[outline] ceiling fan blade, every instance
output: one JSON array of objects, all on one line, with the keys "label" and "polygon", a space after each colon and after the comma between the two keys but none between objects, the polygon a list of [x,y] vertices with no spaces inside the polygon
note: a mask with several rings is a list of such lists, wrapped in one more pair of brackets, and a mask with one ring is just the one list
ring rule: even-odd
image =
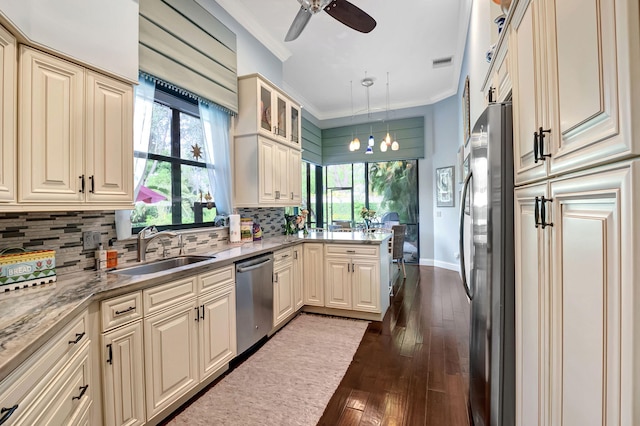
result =
[{"label": "ceiling fan blade", "polygon": [[361,9],[346,0],[332,0],[330,4],[323,9],[333,18],[355,30],[365,33],[372,31],[376,25],[376,21],[369,15]]},{"label": "ceiling fan blade", "polygon": [[294,19],[285,37],[285,41],[291,41],[296,39],[301,33],[306,26],[310,19],[313,14],[307,9],[301,7]]}]

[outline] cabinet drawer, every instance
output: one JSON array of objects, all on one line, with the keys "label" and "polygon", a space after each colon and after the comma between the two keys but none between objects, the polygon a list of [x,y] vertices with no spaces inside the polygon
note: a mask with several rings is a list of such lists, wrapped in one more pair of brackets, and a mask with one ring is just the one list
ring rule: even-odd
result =
[{"label": "cabinet drawer", "polygon": [[274,252],[274,268],[275,268],[280,264],[287,262],[291,262],[293,259],[293,252],[292,248],[288,248],[280,250]]},{"label": "cabinet drawer", "polygon": [[379,246],[369,245],[346,245],[326,244],[325,247],[325,254],[328,255],[361,256],[378,256],[379,250]]},{"label": "cabinet drawer", "polygon": [[220,268],[208,273],[202,274],[199,276],[198,285],[198,289],[200,293],[219,289],[221,287],[234,282],[235,280],[235,269],[233,265],[227,266],[229,267]]},{"label": "cabinet drawer", "polygon": [[188,299],[196,296],[196,283],[197,277],[192,277],[160,285],[143,291],[144,311],[144,315],[146,315],[163,310],[163,309],[174,306],[179,303]]},{"label": "cabinet drawer", "polygon": [[9,375],[0,385],[0,407],[10,409],[16,405],[18,406],[12,415],[12,419],[18,419],[27,411],[33,402],[41,393],[44,387],[53,380],[65,363],[73,357],[88,340],[88,315],[86,312],[71,321],[65,328]]},{"label": "cabinet drawer", "polygon": [[57,425],[77,424],[92,403],[90,381],[89,345],[85,345],[81,351],[62,371],[60,375],[39,397],[37,401],[17,424],[24,425],[46,424]]},{"label": "cabinet drawer", "polygon": [[102,301],[101,306],[102,328],[103,332],[128,322],[142,318],[143,309],[142,308],[142,293],[138,291]]}]

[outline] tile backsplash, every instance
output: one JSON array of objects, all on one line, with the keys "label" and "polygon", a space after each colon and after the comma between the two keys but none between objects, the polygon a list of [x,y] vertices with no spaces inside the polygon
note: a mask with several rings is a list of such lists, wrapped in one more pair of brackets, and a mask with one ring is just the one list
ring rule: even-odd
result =
[{"label": "tile backsplash", "polygon": [[[137,242],[135,238],[122,241],[115,241],[115,211],[82,212],[44,212],[0,213],[0,250],[17,247],[31,250],[56,249],[56,273],[61,275],[95,268],[94,250],[83,250],[82,232],[87,231],[99,231],[104,248],[108,249],[108,243],[112,238],[115,242],[113,246],[118,252],[118,261],[119,265],[137,261]],[[183,230],[179,231],[183,235],[184,253],[221,249],[228,243],[228,228],[206,228]],[[264,208],[246,209],[237,209],[242,217],[251,217],[261,225],[265,238],[284,234],[284,208]],[[161,255],[161,243],[157,240],[149,244],[147,259],[150,260]],[[178,255],[178,243],[172,239],[168,241],[170,245],[170,255]]]}]

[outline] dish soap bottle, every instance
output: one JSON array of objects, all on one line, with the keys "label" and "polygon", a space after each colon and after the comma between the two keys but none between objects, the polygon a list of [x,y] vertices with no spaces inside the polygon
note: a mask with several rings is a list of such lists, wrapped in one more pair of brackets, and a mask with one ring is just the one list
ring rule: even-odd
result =
[{"label": "dish soap bottle", "polygon": [[107,259],[107,254],[105,250],[103,248],[103,244],[99,243],[98,249],[95,251],[96,269],[97,270],[101,270],[105,268],[106,267]]}]

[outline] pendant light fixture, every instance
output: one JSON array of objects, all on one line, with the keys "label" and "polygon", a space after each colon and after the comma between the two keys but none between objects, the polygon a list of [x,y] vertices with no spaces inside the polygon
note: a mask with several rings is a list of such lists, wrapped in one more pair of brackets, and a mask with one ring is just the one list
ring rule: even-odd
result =
[{"label": "pendant light fixture", "polygon": [[[371,119],[370,106],[370,94],[369,89],[374,83],[373,79],[366,76],[366,70],[365,72],[365,78],[361,82],[362,86],[366,87],[367,103],[367,115],[369,120]],[[370,135],[368,141],[368,146],[365,154],[373,154],[373,146],[375,145],[375,141],[372,130],[372,126],[370,126]]]},{"label": "pendant light fixture", "polygon": [[[358,151],[360,148],[360,142],[357,136],[357,127],[356,130],[356,135],[354,139],[352,131],[352,138],[349,144],[349,149],[351,152]],[[351,117],[353,122],[354,117],[353,106],[353,88],[352,81],[350,81],[351,103],[351,110],[352,115]]]},{"label": "pendant light fixture", "polygon": [[392,144],[389,132],[389,74],[387,71],[386,104],[386,118],[385,120],[387,124],[387,132],[385,137],[380,144],[380,148],[381,152],[386,152],[387,150]]}]

